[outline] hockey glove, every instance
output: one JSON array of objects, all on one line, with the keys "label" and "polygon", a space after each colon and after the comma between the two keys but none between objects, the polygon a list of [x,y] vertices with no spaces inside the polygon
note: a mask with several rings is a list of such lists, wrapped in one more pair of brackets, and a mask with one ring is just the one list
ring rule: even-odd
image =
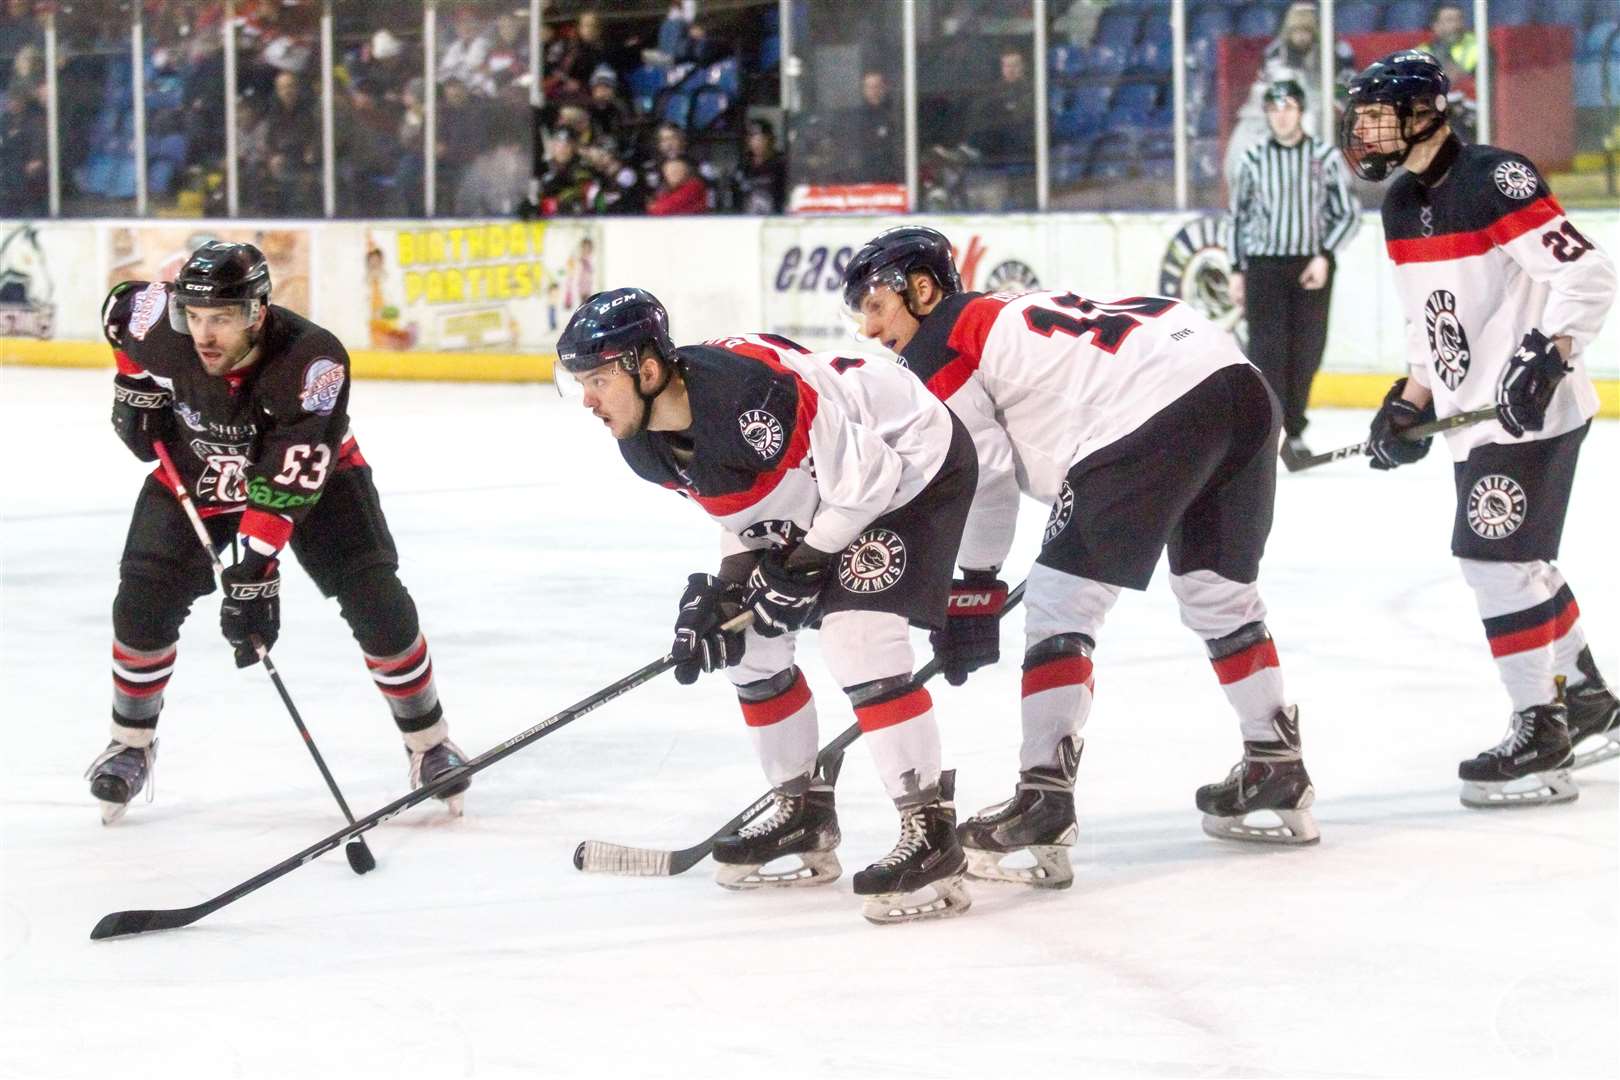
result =
[{"label": "hockey glove", "polygon": [[790,556],[774,549],[756,564],[749,578],[745,605],[755,613],[754,629],[764,637],[774,637],[801,629],[812,620],[816,603],[828,578],[832,557],[800,544]]},{"label": "hockey glove", "polygon": [[1432,436],[1417,440],[1403,439],[1402,433],[1412,427],[1436,419],[1432,403],[1421,409],[1401,396],[1408,380],[1403,377],[1394,383],[1373,419],[1368,444],[1369,464],[1373,469],[1387,470],[1415,462],[1426,456],[1433,440]]},{"label": "hockey glove", "polygon": [[953,581],[949,599],[946,628],[931,632],[930,640],[935,656],[948,683],[953,686],[961,686],[973,670],[999,662],[999,618],[1006,604],[1008,588],[1005,582],[997,579],[994,570],[964,570],[962,579]]},{"label": "hockey glove", "polygon": [[1528,431],[1540,431],[1544,427],[1547,408],[1559,383],[1572,368],[1565,365],[1552,340],[1537,329],[1530,329],[1505,367],[1497,386],[1496,403],[1498,418],[1503,428],[1516,438],[1521,437]]},{"label": "hockey glove", "polygon": [[743,612],[746,589],[740,584],[705,574],[695,573],[689,576],[687,587],[681,598],[671,655],[676,662],[674,670],[677,681],[685,686],[694,683],[700,674],[719,670],[739,663],[745,652],[744,630],[724,631],[721,626]]},{"label": "hockey glove", "polygon": [[221,609],[221,627],[224,637],[234,648],[236,665],[242,669],[259,661],[254,639],[268,651],[276,642],[279,632],[279,599],[280,581],[277,559],[249,550],[242,562],[224,569],[220,579],[225,593]]},{"label": "hockey glove", "polygon": [[145,463],[158,459],[153,446],[154,440],[170,442],[175,431],[170,394],[150,381],[119,374],[114,377],[114,400],[111,417],[111,423],[117,435],[137,458]]}]

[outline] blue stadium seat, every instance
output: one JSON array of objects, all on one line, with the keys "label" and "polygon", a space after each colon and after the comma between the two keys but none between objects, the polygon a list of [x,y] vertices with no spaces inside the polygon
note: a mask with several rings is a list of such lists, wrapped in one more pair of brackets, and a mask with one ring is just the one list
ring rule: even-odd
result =
[{"label": "blue stadium seat", "polygon": [[1164,12],[1155,11],[1147,13],[1143,21],[1139,39],[1142,44],[1160,45],[1168,49],[1172,44],[1173,32],[1169,17],[1169,12],[1167,8]]},{"label": "blue stadium seat", "polygon": [[1085,176],[1087,144],[1080,142],[1068,142],[1055,145],[1051,150],[1050,173],[1051,183],[1055,186],[1069,186],[1079,183]]},{"label": "blue stadium seat", "polygon": [[657,96],[664,86],[665,72],[660,68],[644,65],[632,71],[628,78],[628,88],[632,103],[638,113],[647,114],[652,112]]},{"label": "blue stadium seat", "polygon": [[1143,139],[1139,147],[1139,154],[1143,175],[1153,179],[1173,179],[1175,150],[1173,135],[1168,132],[1154,132]]},{"label": "blue stadium seat", "polygon": [[1126,52],[1135,44],[1139,33],[1141,13],[1131,8],[1110,7],[1103,12],[1098,21],[1093,41],[1093,46],[1105,46]]},{"label": "blue stadium seat", "polygon": [[659,105],[657,111],[660,120],[676,125],[684,130],[690,117],[692,105],[692,95],[688,92],[677,88],[665,92]]},{"label": "blue stadium seat", "polygon": [[704,86],[692,93],[688,123],[690,130],[698,132],[706,131],[715,126],[730,112],[735,99],[721,86]]},{"label": "blue stadium seat", "polygon": [[1100,136],[1093,142],[1088,157],[1086,174],[1087,179],[1104,182],[1113,182],[1129,178],[1134,170],[1137,156],[1134,141],[1128,133],[1112,132]]},{"label": "blue stadium seat", "polygon": [[1340,34],[1357,34],[1369,32],[1379,29],[1383,14],[1379,5],[1368,0],[1351,0],[1335,6],[1334,15],[1336,32]]},{"label": "blue stadium seat", "polygon": [[[1426,30],[1429,24],[1432,0],[1399,0],[1391,5],[1384,11],[1383,26],[1385,30],[1396,31],[1417,31]],[[1465,12],[1471,22],[1471,5],[1465,1],[1464,6]]]},{"label": "blue stadium seat", "polygon": [[729,58],[710,65],[704,69],[700,77],[700,85],[717,87],[733,98],[740,94],[739,64],[735,58]]},{"label": "blue stadium seat", "polygon": [[1112,76],[1121,74],[1124,70],[1130,53],[1130,48],[1119,48],[1107,45],[1098,45],[1091,48],[1086,54],[1085,67],[1087,74]]},{"label": "blue stadium seat", "polygon": [[1540,22],[1573,26],[1578,33],[1584,30],[1589,23],[1595,20],[1599,9],[1612,12],[1615,6],[1612,2],[1596,3],[1591,0],[1543,0],[1540,10]]},{"label": "blue stadium seat", "polygon": [[1171,43],[1144,42],[1133,49],[1130,61],[1126,69],[1127,73],[1134,75],[1154,75],[1167,74],[1171,71],[1173,56]]},{"label": "blue stadium seat", "polygon": [[1127,128],[1138,128],[1147,126],[1158,96],[1158,86],[1148,83],[1126,83],[1116,89],[1103,125],[1111,131]]},{"label": "blue stadium seat", "polygon": [[1491,3],[1488,13],[1491,24],[1499,26],[1516,26],[1529,24],[1535,22],[1535,0],[1495,0]]},{"label": "blue stadium seat", "polygon": [[1223,5],[1204,6],[1195,10],[1189,22],[1189,41],[1212,40],[1230,34],[1233,26],[1232,9]]},{"label": "blue stadium seat", "polygon": [[1258,3],[1249,5],[1240,11],[1235,22],[1234,32],[1241,36],[1274,36],[1280,23],[1281,9],[1269,4]]},{"label": "blue stadium seat", "polygon": [[1071,45],[1058,45],[1049,49],[1049,71],[1054,78],[1073,78],[1083,74],[1086,69],[1086,53],[1082,47]]},{"label": "blue stadium seat", "polygon": [[[760,51],[760,69],[764,72],[776,71],[780,65],[781,47],[780,35],[772,34],[762,40]],[[777,9],[771,8],[772,13]]]},{"label": "blue stadium seat", "polygon": [[1578,57],[1591,59],[1600,58],[1617,44],[1616,35],[1620,33],[1620,22],[1613,19],[1593,24],[1580,39],[1577,48]]}]

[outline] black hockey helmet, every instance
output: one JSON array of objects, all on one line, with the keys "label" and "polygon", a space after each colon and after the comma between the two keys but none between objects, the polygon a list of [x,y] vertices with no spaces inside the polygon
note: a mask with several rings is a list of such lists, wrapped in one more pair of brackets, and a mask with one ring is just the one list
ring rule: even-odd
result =
[{"label": "black hockey helmet", "polygon": [[271,293],[271,280],[269,266],[262,252],[252,244],[211,240],[195,250],[177,275],[173,287],[173,302],[169,308],[171,326],[180,333],[189,334],[184,311],[187,306],[203,307],[242,306],[245,321],[250,324],[256,321],[262,305],[268,303]]},{"label": "black hockey helmet", "polygon": [[1284,78],[1273,81],[1267,86],[1263,98],[1263,104],[1267,107],[1291,99],[1303,109],[1306,99],[1304,87],[1296,80],[1291,78]]},{"label": "black hockey helmet", "polygon": [[651,343],[662,360],[673,364],[676,352],[668,331],[668,315],[662,304],[648,291],[638,288],[622,288],[593,293],[571,316],[558,341],[558,359],[564,370],[573,374],[581,374],[615,361],[633,376],[638,371],[641,346]]},{"label": "black hockey helmet", "polygon": [[[1412,148],[1430,137],[1447,122],[1447,101],[1450,90],[1450,80],[1433,54],[1419,50],[1404,50],[1389,54],[1370,65],[1352,80],[1348,89],[1348,105],[1341,119],[1339,145],[1351,167],[1361,179],[1381,181],[1408,158]],[[1376,146],[1396,143],[1398,150],[1376,150]]]},{"label": "black hockey helmet", "polygon": [[859,318],[862,304],[871,289],[877,286],[888,286],[904,298],[907,293],[907,275],[913,271],[924,270],[931,274],[945,296],[962,291],[962,282],[955,264],[950,243],[942,233],[929,227],[906,225],[884,230],[862,247],[848,263],[843,276],[845,308]]}]

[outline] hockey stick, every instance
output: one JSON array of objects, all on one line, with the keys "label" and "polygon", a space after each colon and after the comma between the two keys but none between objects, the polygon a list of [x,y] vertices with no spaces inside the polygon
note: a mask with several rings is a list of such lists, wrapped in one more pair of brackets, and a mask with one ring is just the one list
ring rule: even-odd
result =
[{"label": "hockey stick", "polygon": [[[252,637],[252,645],[347,822],[352,826],[355,820],[350,808],[338,787],[269,655],[268,650],[257,637]],[[166,447],[161,440],[153,439],[152,443],[167,477],[211,562],[217,580],[225,571],[199,513]],[[356,875],[363,875],[376,868],[376,859],[363,838],[357,836],[346,846],[345,853],[351,868]]]},{"label": "hockey stick", "polygon": [[[676,876],[691,868],[711,853],[718,839],[733,832],[772,804],[774,792],[768,791],[699,843],[677,850],[634,847],[593,840],[582,841],[572,857],[576,869],[586,872],[614,874],[624,876]],[[820,781],[830,785],[835,781],[846,749],[860,737],[861,730],[858,723],[851,725],[820,750],[816,759],[815,774]],[[920,686],[939,672],[942,666],[937,656],[916,673],[914,682]],[[1022,601],[1025,585],[1021,583],[1009,593],[1002,615]]]},{"label": "hockey stick", "polygon": [[[1470,426],[1496,418],[1497,410],[1495,406],[1488,406],[1442,419],[1414,426],[1403,431],[1400,436],[1404,441],[1415,441],[1458,428]],[[1371,440],[1312,455],[1287,465],[1288,471],[1295,472],[1361,454],[1370,453]]]},{"label": "hockey stick", "polygon": [[[213,898],[188,908],[118,911],[102,917],[90,934],[96,940],[187,926],[336,848],[343,843],[466,779],[675,666],[675,658],[666,654],[566,709],[551,716],[407,794]],[[728,630],[746,627],[754,616],[746,611],[725,625]]]}]

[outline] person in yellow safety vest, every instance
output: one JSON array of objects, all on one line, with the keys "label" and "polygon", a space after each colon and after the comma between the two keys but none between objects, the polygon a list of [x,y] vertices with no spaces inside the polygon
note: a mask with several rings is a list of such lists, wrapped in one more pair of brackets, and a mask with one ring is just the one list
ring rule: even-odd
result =
[{"label": "person in yellow safety vest", "polygon": [[1460,78],[1473,78],[1477,67],[1479,54],[1479,43],[1475,34],[1467,29],[1463,4],[1454,2],[1436,3],[1431,12],[1430,23],[1431,40],[1421,45],[1417,49],[1434,55],[1449,78],[1454,82]]}]

